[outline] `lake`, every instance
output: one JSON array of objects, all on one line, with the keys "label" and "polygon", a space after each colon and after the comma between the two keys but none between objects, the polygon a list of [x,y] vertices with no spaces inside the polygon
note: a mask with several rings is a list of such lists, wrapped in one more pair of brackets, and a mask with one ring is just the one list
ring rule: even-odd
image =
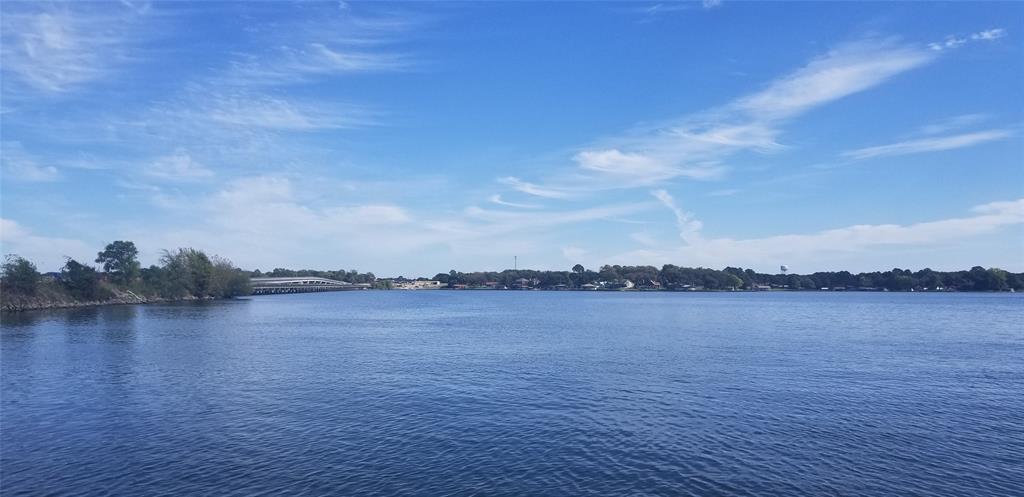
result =
[{"label": "lake", "polygon": [[4,496],[179,495],[665,495],[744,495],[995,496],[1024,495],[1024,297],[1011,294],[834,293],[629,293],[438,291],[367,291],[273,296],[199,303],[127,306],[5,314],[0,339],[0,484]]}]

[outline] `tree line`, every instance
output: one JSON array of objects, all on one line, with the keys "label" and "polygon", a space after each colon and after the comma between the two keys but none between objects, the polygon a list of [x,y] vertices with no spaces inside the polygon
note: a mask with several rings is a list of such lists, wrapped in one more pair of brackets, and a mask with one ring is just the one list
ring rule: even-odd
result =
[{"label": "tree line", "polygon": [[354,269],[348,270],[314,270],[310,269],[294,270],[283,268],[276,268],[268,272],[263,272],[257,269],[249,273],[251,277],[255,278],[262,277],[318,277],[331,279],[353,283],[367,283],[372,284],[378,279],[372,272],[362,273]]},{"label": "tree line", "polygon": [[138,260],[138,250],[132,241],[113,241],[97,254],[95,261],[98,267],[68,257],[58,273],[41,274],[34,263],[16,254],[6,255],[0,274],[0,292],[5,300],[35,298],[43,301],[60,302],[104,301],[125,297],[174,299],[195,298],[223,298],[251,294],[249,274],[237,268],[228,260],[215,255],[211,256],[198,249],[182,248],[172,251],[164,250],[158,264],[143,268]]},{"label": "tree line", "polygon": [[797,290],[880,290],[899,291],[922,290],[957,291],[995,291],[1024,290],[1024,273],[1012,273],[996,268],[973,267],[969,270],[942,272],[926,268],[918,271],[897,268],[882,272],[864,272],[855,274],[848,271],[818,272],[810,274],[767,274],[737,267],[727,267],[722,270],[664,265],[660,269],[653,266],[636,266],[604,265],[594,272],[578,264],[568,271],[509,270],[498,272],[473,272],[465,273],[454,271],[436,274],[433,278],[450,287],[477,287],[494,286],[510,288],[525,286],[544,289],[565,288],[581,288],[585,285],[599,285],[605,288],[622,288],[627,280],[638,288],[673,290],[701,289],[714,290],[770,288]]},{"label": "tree line", "polygon": [[[791,290],[986,291],[1024,290],[1024,274],[978,266],[962,271],[911,270],[895,268],[889,271],[852,273],[847,271],[819,272],[808,274],[770,274],[737,267],[727,267],[722,270],[665,265],[661,267],[605,265],[594,271],[577,264],[567,271],[517,270],[439,273],[432,278],[451,288],[620,289],[630,287],[642,289],[678,290],[787,289]],[[296,270],[276,268],[268,272],[240,270],[227,259],[192,248],[163,251],[159,264],[141,267],[136,246],[132,241],[116,241],[106,245],[94,261],[98,267],[69,258],[58,273],[41,274],[32,262],[17,255],[7,255],[0,272],[0,292],[5,300],[32,297],[53,301],[105,301],[130,294],[135,297],[172,299],[233,297],[251,293],[250,277],[281,277],[316,276],[354,283],[369,283],[375,288],[391,288],[392,279],[379,279],[373,273],[354,270]]]}]

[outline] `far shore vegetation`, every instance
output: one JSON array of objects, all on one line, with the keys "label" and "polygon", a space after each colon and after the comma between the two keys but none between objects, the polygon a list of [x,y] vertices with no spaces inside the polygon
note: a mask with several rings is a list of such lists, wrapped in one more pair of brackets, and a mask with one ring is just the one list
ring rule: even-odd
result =
[{"label": "far shore vegetation", "polygon": [[279,268],[266,272],[257,269],[249,274],[253,277],[319,277],[354,283],[366,283],[377,289],[410,288],[579,290],[657,290],[680,291],[763,290],[896,291],[1024,291],[1024,273],[1011,273],[998,268],[973,267],[969,270],[944,272],[925,269],[914,271],[896,268],[888,271],[853,273],[843,271],[806,274],[769,274],[730,266],[722,270],[665,265],[661,267],[606,265],[594,271],[577,264],[567,271],[546,271],[523,269],[494,272],[460,272],[453,270],[430,277],[414,277],[378,278],[372,273],[361,273],[355,270],[328,271],[308,269],[298,270]]},{"label": "far shore vegetation", "polygon": [[1024,274],[978,266],[962,271],[947,271],[897,269],[881,272],[818,272],[810,274],[762,273],[736,267],[728,267],[722,270],[665,265],[661,267],[606,265],[594,271],[577,264],[566,271],[544,271],[519,269],[496,272],[457,272],[439,273],[432,278],[381,278],[354,270],[321,271],[278,268],[268,272],[241,270],[226,259],[189,247],[164,252],[158,264],[143,268],[138,260],[138,250],[132,241],[114,241],[99,252],[93,264],[69,258],[59,272],[42,274],[31,261],[15,254],[6,255],[0,276],[0,298],[3,310],[9,310],[111,303],[128,303],[237,297],[252,294],[252,278],[271,277],[322,277],[377,289],[424,288],[521,290],[737,291],[742,290],[885,291],[1024,291]]},{"label": "far shore vegetation", "polygon": [[98,254],[94,262],[100,266],[68,258],[59,272],[41,274],[34,263],[18,255],[7,255],[2,266],[2,277],[0,281],[0,295],[3,310],[10,310],[112,303],[131,303],[232,297],[251,294],[249,273],[236,268],[229,260],[191,248],[182,248],[172,251],[165,250],[158,265],[140,267],[136,245],[130,241],[116,241],[109,244]]}]

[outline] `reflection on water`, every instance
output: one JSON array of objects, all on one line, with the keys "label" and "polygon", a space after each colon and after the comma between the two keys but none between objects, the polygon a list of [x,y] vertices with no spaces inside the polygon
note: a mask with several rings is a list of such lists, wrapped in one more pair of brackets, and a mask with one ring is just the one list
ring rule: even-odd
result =
[{"label": "reflection on water", "polygon": [[99,307],[3,315],[0,336],[0,478],[4,495],[354,495],[377,494],[466,495],[1022,495],[1024,448],[1024,331],[1024,299],[1012,295],[817,294],[654,294],[437,291],[311,294],[161,305]]}]

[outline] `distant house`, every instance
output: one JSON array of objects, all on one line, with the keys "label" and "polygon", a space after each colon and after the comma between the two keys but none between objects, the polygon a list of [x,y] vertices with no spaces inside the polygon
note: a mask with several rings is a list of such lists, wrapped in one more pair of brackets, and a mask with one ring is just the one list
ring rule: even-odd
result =
[{"label": "distant house", "polygon": [[393,288],[403,290],[423,290],[438,289],[442,288],[441,282],[436,280],[407,280],[400,282],[396,279],[393,283],[394,284]]},{"label": "distant house", "polygon": [[597,285],[592,283],[588,283],[580,286],[581,290],[591,290],[589,291],[598,290],[600,287]]},{"label": "distant house", "polygon": [[605,281],[599,282],[600,287],[604,289],[613,290],[626,290],[633,289],[636,285],[631,281],[627,279],[623,280],[619,280],[610,282]]},{"label": "distant house", "polygon": [[520,278],[515,280],[513,284],[513,289],[530,289],[534,288],[538,286],[541,281],[535,278],[530,279],[524,278]]},{"label": "distant house", "polygon": [[645,278],[637,282],[636,288],[640,290],[661,290],[661,283],[656,280]]}]

